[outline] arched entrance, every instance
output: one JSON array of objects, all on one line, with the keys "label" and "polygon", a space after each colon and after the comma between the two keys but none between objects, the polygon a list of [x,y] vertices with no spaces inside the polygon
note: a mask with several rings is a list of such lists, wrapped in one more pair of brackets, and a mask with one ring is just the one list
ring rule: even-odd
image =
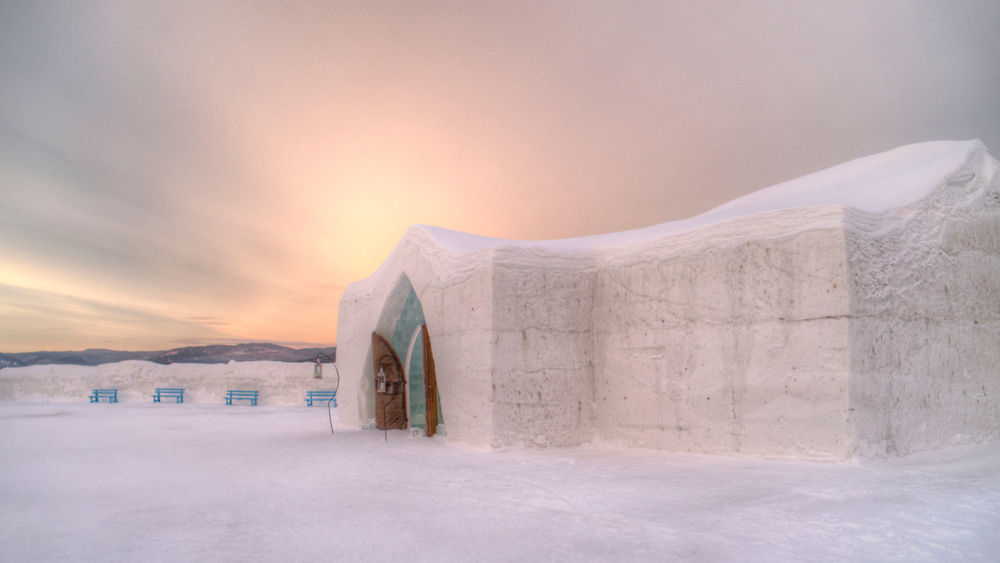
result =
[{"label": "arched entrance", "polygon": [[[387,298],[375,332],[382,337],[398,359],[406,381],[405,396],[407,425],[422,428],[428,436],[436,435],[438,424],[443,424],[437,387],[432,350],[421,303],[407,276],[402,274],[396,286]],[[378,366],[373,364],[387,355],[383,350],[373,361],[372,372],[365,375],[372,378],[368,386],[371,390],[371,403],[376,403]],[[373,336],[373,356],[378,351]],[[376,426],[381,428],[381,421],[377,420]],[[392,405],[384,396],[382,401]],[[390,424],[389,428],[399,427]]]}]

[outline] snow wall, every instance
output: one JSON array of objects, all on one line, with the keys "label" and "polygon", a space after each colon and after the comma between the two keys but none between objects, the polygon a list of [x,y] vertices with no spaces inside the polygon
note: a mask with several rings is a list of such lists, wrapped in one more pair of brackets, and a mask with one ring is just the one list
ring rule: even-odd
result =
[{"label": "snow wall", "polygon": [[176,364],[164,365],[143,361],[125,361],[97,366],[41,365],[0,369],[0,400],[49,402],[86,401],[94,388],[117,388],[119,402],[150,402],[155,389],[170,387],[186,389],[184,402],[205,403],[224,403],[227,390],[260,390],[258,405],[305,405],[306,390],[333,390],[336,384],[332,366],[325,364],[322,379],[314,379],[313,364],[265,361],[245,362],[231,362],[227,364]]},{"label": "snow wall", "polygon": [[927,142],[859,160],[754,193],[695,218],[624,233],[555,241],[511,241],[474,236],[427,226],[413,226],[375,274],[348,287],[341,301],[338,324],[338,364],[342,369],[341,422],[359,424],[374,417],[370,338],[372,329],[389,338],[411,285],[422,303],[435,356],[442,412],[450,439],[479,444],[575,445],[597,437],[626,445],[695,452],[842,458],[857,454],[901,454],[953,444],[1000,439],[1000,174],[981,142]]},{"label": "snow wall", "polygon": [[902,454],[948,445],[1000,439],[1000,175],[997,163],[978,142],[971,147],[967,161],[936,183],[930,195],[912,204],[880,213],[851,209],[845,222],[846,253],[849,261],[851,314],[848,337],[850,352],[850,396],[855,438],[862,452]]}]

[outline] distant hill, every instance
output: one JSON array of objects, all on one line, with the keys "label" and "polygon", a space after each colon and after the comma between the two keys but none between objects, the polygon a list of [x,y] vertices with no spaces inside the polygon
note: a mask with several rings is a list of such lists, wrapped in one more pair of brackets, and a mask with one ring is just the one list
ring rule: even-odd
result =
[{"label": "distant hill", "polygon": [[20,367],[26,365],[23,361],[17,358],[10,354],[4,354],[0,353],[0,368],[7,367]]},{"label": "distant hill", "polygon": [[92,366],[107,363],[111,363],[133,359],[147,359],[151,356],[161,353],[160,351],[141,351],[135,352],[100,349],[89,349],[82,351],[47,351],[20,353],[0,354],[0,364],[4,367],[14,367],[34,365],[63,364]]},{"label": "distant hill", "polygon": [[294,362],[314,360],[319,351],[335,359],[335,347],[325,348],[313,348],[298,350],[278,345],[267,343],[255,343],[253,344],[221,345],[198,346],[181,348],[159,353],[146,359],[153,362],[164,364],[179,363],[226,363],[232,360],[239,361],[259,361],[264,360]]},{"label": "distant hill", "polygon": [[[7,353],[0,353],[0,367],[19,367],[33,365],[63,364],[93,366],[127,360],[145,360],[162,364],[181,363],[227,363],[231,360],[240,361],[259,361],[263,360],[292,362],[313,361],[319,352],[336,359],[336,347],[296,349],[268,343],[252,343],[248,344],[199,346],[186,347],[165,351],[138,351],[134,352],[99,349],[89,349],[82,351]],[[323,358],[323,363],[328,363],[329,359]]]}]

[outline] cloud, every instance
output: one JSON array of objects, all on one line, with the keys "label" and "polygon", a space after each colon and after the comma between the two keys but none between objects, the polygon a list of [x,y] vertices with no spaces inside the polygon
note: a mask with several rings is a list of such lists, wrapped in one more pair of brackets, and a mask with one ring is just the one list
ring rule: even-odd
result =
[{"label": "cloud", "polygon": [[46,350],[65,350],[68,343],[88,342],[93,347],[107,347],[132,350],[156,350],[164,348],[163,343],[183,336],[196,335],[205,340],[220,337],[214,330],[196,324],[89,300],[0,284],[0,332],[3,336],[3,352],[16,352]]},{"label": "cloud", "polygon": [[[337,300],[347,284],[372,273],[411,224],[430,224],[490,236],[525,239],[560,238],[631,229],[692,216],[754,190],[898,145],[942,138],[980,138],[995,152],[1000,150],[1000,5],[977,2],[926,3],[900,2],[814,4],[788,1],[720,5],[702,2],[548,3],[202,2],[183,1],[12,3],[0,5],[0,283],[151,315],[164,339],[224,338],[332,343],[336,337]],[[84,347],[113,337],[113,322],[91,333],[76,324],[64,347]],[[42,339],[43,326],[64,327],[40,307],[31,334]],[[131,327],[120,331],[121,340],[137,337]]]}]

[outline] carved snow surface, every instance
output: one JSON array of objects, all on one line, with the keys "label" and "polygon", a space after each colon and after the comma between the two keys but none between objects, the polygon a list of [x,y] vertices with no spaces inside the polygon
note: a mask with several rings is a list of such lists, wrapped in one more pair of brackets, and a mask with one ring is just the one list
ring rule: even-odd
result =
[{"label": "carved snow surface", "polygon": [[694,218],[621,233],[551,241],[514,241],[475,236],[428,226],[413,226],[373,276],[350,285],[341,300],[338,333],[339,364],[343,372],[341,414],[344,423],[361,425],[368,416],[370,335],[399,315],[401,288],[412,283],[431,331],[442,411],[450,439],[479,444],[575,445],[597,437],[628,445],[695,452],[842,458],[854,455],[902,454],[959,443],[1000,439],[1000,176],[980,141],[940,141],[903,147],[760,190]]}]

